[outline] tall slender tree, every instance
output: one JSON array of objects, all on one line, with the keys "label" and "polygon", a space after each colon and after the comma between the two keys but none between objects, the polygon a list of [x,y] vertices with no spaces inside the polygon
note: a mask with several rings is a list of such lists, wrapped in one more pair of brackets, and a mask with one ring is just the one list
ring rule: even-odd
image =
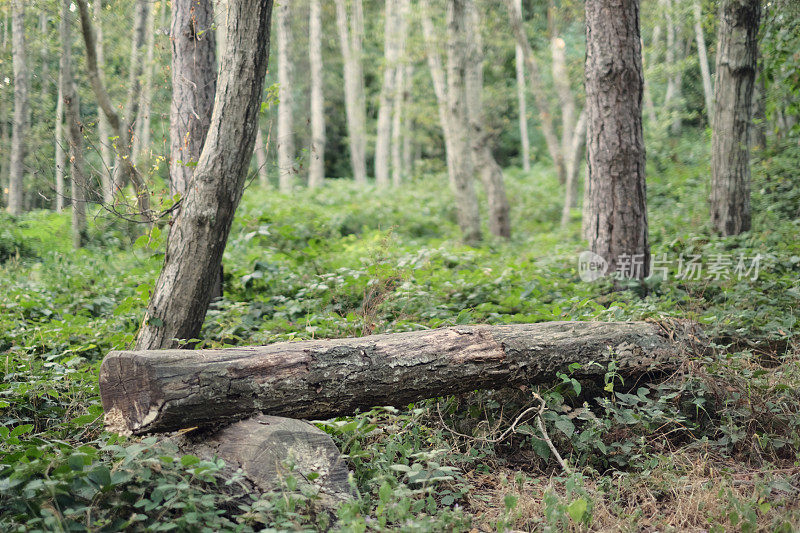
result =
[{"label": "tall slender tree", "polygon": [[7,209],[10,214],[15,215],[21,214],[23,210],[24,167],[27,150],[27,140],[29,125],[29,102],[30,82],[26,48],[25,27],[25,0],[12,0],[12,47],[14,82],[14,109],[9,178],[9,187]]},{"label": "tall slender tree", "polygon": [[750,202],[750,135],[753,91],[758,53],[758,31],[761,13],[761,0],[723,0],[720,9],[716,69],[715,108],[713,116],[712,151],[711,169],[712,174],[710,208],[712,225],[717,232],[723,235],[735,235],[749,230],[751,225]]},{"label": "tall slender tree", "polygon": [[70,11],[71,0],[61,0],[61,15],[59,23],[60,55],[59,93],[62,95],[64,112],[66,119],[70,160],[72,233],[73,247],[77,249],[83,246],[87,240],[86,209],[87,188],[88,182],[85,177],[85,171],[82,127],[80,116],[80,107],[73,79],[71,65],[72,45]]},{"label": "tall slender tree", "polygon": [[[515,43],[515,60],[519,124],[522,166],[524,171],[529,171],[531,167],[530,162],[530,142],[529,138],[527,114],[525,68],[524,57],[522,47],[519,43]],[[522,0],[514,0],[514,9],[522,21]]]},{"label": "tall slender tree", "polygon": [[489,211],[489,230],[493,235],[509,239],[511,234],[510,211],[502,171],[495,159],[490,146],[490,136],[484,127],[485,121],[483,110],[483,42],[480,29],[479,15],[474,0],[465,0],[466,17],[465,36],[466,51],[467,55],[465,76],[466,108],[473,164],[480,176],[487,194]]},{"label": "tall slender tree", "polygon": [[363,17],[363,6],[361,0],[352,0],[352,12],[349,18],[344,0],[335,0],[337,26],[344,63],[344,87],[351,165],[354,178],[357,183],[366,183],[367,179],[366,162],[366,118],[362,61]]},{"label": "tall slender tree", "polygon": [[[155,34],[156,8],[159,4],[153,4],[149,11],[146,26],[146,37],[145,54],[143,68],[144,72],[142,88],[139,99],[139,116],[136,122],[133,151],[134,160],[138,163],[144,151],[150,148],[153,77],[155,66]],[[161,4],[162,13],[166,12],[165,5]]]},{"label": "tall slender tree", "polygon": [[465,75],[467,63],[466,50],[466,19],[467,13],[464,0],[447,0],[447,73],[443,68],[440,55],[440,44],[436,39],[436,34],[430,15],[431,10],[429,0],[421,0],[422,25],[428,63],[438,104],[437,108],[445,142],[449,183],[455,199],[458,223],[465,243],[474,244],[482,239],[479,208],[474,186],[473,173],[474,169],[470,151],[469,132],[469,125],[466,107]]},{"label": "tall slender tree", "polygon": [[192,339],[198,336],[212,296],[212,287],[217,281],[223,254],[235,212],[243,192],[247,171],[252,157],[268,60],[272,0],[229,0],[227,5],[225,50],[222,56],[212,120],[195,172],[192,187],[187,190],[180,212],[173,221],[168,239],[164,265],[157,281],[136,343],[138,349],[170,348],[179,344],[178,339]]},{"label": "tall slender tree", "polygon": [[279,184],[279,189],[283,192],[290,192],[294,183],[296,172],[294,168],[295,160],[294,126],[293,113],[293,70],[290,55],[290,49],[293,41],[291,29],[291,17],[290,2],[280,2],[276,8],[276,29],[279,94],[277,141]]},{"label": "tall slender tree", "polygon": [[322,20],[320,0],[310,0],[309,25],[309,56],[311,89],[310,98],[311,140],[308,185],[311,189],[323,185],[325,174],[325,157],[326,134],[324,108],[322,42]]},{"label": "tall slender tree", "polygon": [[59,213],[63,211],[65,204],[65,180],[66,158],[64,128],[64,117],[63,102],[64,96],[62,88],[64,83],[62,80],[64,73],[59,68],[59,76],[55,122],[55,133],[54,131],[55,144],[55,210]]},{"label": "tall slender tree", "polygon": [[[106,204],[113,203],[115,191],[113,181],[114,169],[114,156],[111,144],[111,127],[106,114],[101,111],[98,115],[97,125],[101,159],[100,178],[103,199]],[[94,0],[93,5],[96,33],[96,56],[98,75],[102,81],[104,80],[105,52],[103,22],[104,0]]]},{"label": "tall slender tree", "polygon": [[587,0],[585,4],[586,32],[586,67],[588,170],[587,174],[588,202],[585,221],[586,235],[592,251],[607,260],[611,272],[621,271],[625,277],[642,279],[648,275],[650,261],[646,204],[645,157],[641,113],[643,82],[639,12],[639,0]]},{"label": "tall slender tree", "polygon": [[397,51],[395,66],[395,88],[393,97],[391,165],[392,181],[395,186],[399,185],[403,180],[404,175],[407,171],[403,165],[404,161],[402,156],[404,147],[403,141],[404,117],[408,113],[405,104],[408,95],[407,86],[409,82],[407,77],[406,52],[406,44],[408,28],[408,21],[410,4],[409,0],[399,0],[396,13],[397,29],[396,45]]},{"label": "tall slender tree", "polygon": [[693,6],[694,28],[698,54],[698,59],[703,86],[707,119],[709,126],[711,126],[713,117],[714,103],[713,88],[709,66],[707,50],[703,28],[702,11],[699,0],[693,0]]},{"label": "tall slender tree", "polygon": [[170,180],[172,192],[185,195],[190,183],[210,125],[217,83],[216,40],[212,0],[173,0],[170,32],[172,47],[172,97],[170,115]]},{"label": "tall slender tree", "polygon": [[389,160],[392,131],[392,116],[393,100],[397,79],[398,42],[399,38],[398,18],[397,13],[399,6],[397,0],[385,0],[384,30],[384,54],[383,77],[379,99],[375,152],[375,175],[376,183],[380,186],[385,186],[389,184],[390,174]]}]

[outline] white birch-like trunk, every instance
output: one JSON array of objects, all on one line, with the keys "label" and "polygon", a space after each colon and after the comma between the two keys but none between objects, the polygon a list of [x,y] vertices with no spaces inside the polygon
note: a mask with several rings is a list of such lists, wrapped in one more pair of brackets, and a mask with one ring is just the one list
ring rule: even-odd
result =
[{"label": "white birch-like trunk", "polygon": [[398,22],[396,14],[398,6],[394,6],[398,0],[385,0],[384,35],[384,54],[383,77],[379,100],[376,137],[374,166],[376,185],[383,187],[389,185],[389,158],[392,129],[392,111],[397,75],[397,44]]},{"label": "white birch-like trunk", "polygon": [[405,47],[409,9],[409,0],[399,0],[396,14],[397,32],[395,44],[397,51],[395,66],[395,88],[393,104],[392,127],[392,179],[393,185],[398,186],[403,180],[405,172],[402,156],[403,152],[403,134],[405,109],[404,104],[407,92],[406,87],[407,82],[405,60]]},{"label": "white birch-like trunk", "polygon": [[311,140],[308,184],[309,188],[316,188],[324,184],[325,168],[325,159],[324,159],[326,140],[324,109],[322,43],[322,22],[320,0],[310,0],[309,29],[309,56],[311,89],[310,100]]},{"label": "white birch-like trunk", "polygon": [[674,5],[673,0],[662,0],[661,3],[665,11],[666,25],[666,47],[665,54],[667,73],[668,74],[664,108],[671,118],[670,127],[671,133],[675,135],[679,134],[681,127],[681,122],[679,105],[681,89],[681,76],[677,66],[678,54],[678,44],[677,31],[673,16]]},{"label": "white birch-like trunk", "polygon": [[151,135],[150,128],[151,122],[153,74],[155,66],[154,62],[155,42],[155,5],[153,5],[149,11],[147,22],[146,55],[143,68],[144,72],[144,77],[142,90],[140,95],[139,112],[139,116],[136,122],[136,132],[134,136],[134,146],[133,151],[134,161],[138,162],[145,151],[149,150]]},{"label": "white birch-like trunk", "polygon": [[581,154],[586,152],[581,150],[586,132],[586,109],[584,108],[579,116],[574,129],[573,134],[569,148],[567,152],[566,162],[567,180],[565,190],[565,201],[562,211],[561,226],[564,227],[569,223],[570,213],[572,208],[576,207],[577,200],[578,180],[578,172],[580,168]]},{"label": "white birch-like trunk", "polygon": [[279,98],[277,126],[277,150],[278,158],[279,190],[285,193],[291,191],[294,184],[295,174],[295,152],[293,110],[293,89],[292,82],[293,70],[289,55],[292,41],[291,28],[291,14],[289,2],[282,2],[275,9],[276,29]]},{"label": "white birch-like trunk", "polygon": [[707,119],[709,126],[712,126],[714,104],[713,89],[708,59],[707,49],[702,24],[702,10],[699,2],[695,0],[693,4],[694,24],[695,36],[698,52],[698,56],[703,86],[705,100]]},{"label": "white birch-like trunk", "polygon": [[363,74],[361,64],[363,29],[363,9],[361,0],[353,0],[352,22],[348,28],[348,16],[344,0],[335,0],[337,26],[344,63],[344,89],[351,164],[354,180],[358,183],[363,184],[367,182],[366,166],[365,109],[363,82]]},{"label": "white birch-like trunk", "polygon": [[403,98],[403,121],[402,144],[403,142],[402,155],[402,179],[405,180],[412,176],[414,172],[414,168],[413,123],[412,116],[409,111],[411,108],[413,85],[414,75],[414,69],[413,65],[409,64],[405,68],[404,80],[405,88]]},{"label": "white birch-like trunk", "polygon": [[257,127],[256,137],[254,151],[256,158],[257,170],[259,178],[259,185],[263,188],[269,188],[268,163],[268,159],[266,145],[260,123]]},{"label": "white birch-like trunk", "polygon": [[[519,122],[521,149],[522,169],[527,172],[531,167],[530,145],[527,116],[526,90],[525,69],[523,51],[521,46],[517,43],[515,47],[515,58]],[[522,5],[521,0],[515,0],[514,8],[522,21]]]},{"label": "white birch-like trunk", "polygon": [[66,163],[66,158],[64,128],[63,92],[62,88],[64,83],[62,79],[64,75],[63,69],[59,68],[58,95],[58,99],[56,107],[55,126],[55,209],[59,214],[63,211],[65,204],[65,190],[64,183]]},{"label": "white birch-like trunk", "polygon": [[18,215],[23,212],[24,161],[27,150],[27,138],[29,122],[29,102],[30,82],[25,39],[25,0],[12,0],[12,49],[14,96],[14,108],[8,198],[7,211],[13,215]]},{"label": "white birch-like trunk", "polygon": [[[113,168],[115,160],[111,145],[111,128],[107,117],[102,111],[98,111],[98,121],[97,126],[101,160],[100,178],[103,200],[105,204],[112,204],[116,190],[113,183],[114,170]],[[96,45],[97,65],[100,78],[104,81],[105,54],[104,47],[104,36],[102,20],[103,6],[103,0],[95,0],[93,4],[96,32]]]}]

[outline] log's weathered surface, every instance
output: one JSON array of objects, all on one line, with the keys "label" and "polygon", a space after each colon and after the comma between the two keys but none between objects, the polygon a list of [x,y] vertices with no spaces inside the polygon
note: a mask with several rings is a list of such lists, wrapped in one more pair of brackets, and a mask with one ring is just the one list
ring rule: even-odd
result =
[{"label": "log's weathered surface", "polygon": [[100,390],[109,430],[138,434],[194,427],[215,427],[257,413],[312,419],[351,414],[357,409],[383,405],[401,406],[421,399],[470,391],[549,381],[574,362],[583,366],[575,373],[586,376],[605,373],[605,364],[615,360],[622,374],[637,374],[676,360],[678,356],[694,348],[701,335],[694,326],[674,322],[669,328],[653,323],[552,322],[520,325],[477,325],[343,339],[277,343],[265,346],[209,350],[113,351],[106,356],[100,370]]},{"label": "log's weathered surface", "polygon": [[[310,423],[300,420],[259,414],[245,420],[239,421],[211,433],[188,433],[180,443],[181,450],[208,460],[220,458],[225,461],[227,469],[233,472],[240,468],[248,482],[261,492],[281,491],[290,475],[298,481],[298,487],[315,489],[323,504],[333,508],[337,502],[353,498],[352,490],[348,481],[349,472],[345,461],[330,436]],[[317,477],[309,476],[313,472]]]}]

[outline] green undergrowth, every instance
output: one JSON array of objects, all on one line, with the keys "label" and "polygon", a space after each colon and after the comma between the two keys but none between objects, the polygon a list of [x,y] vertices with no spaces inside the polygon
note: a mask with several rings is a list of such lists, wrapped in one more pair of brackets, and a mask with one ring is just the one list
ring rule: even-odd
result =
[{"label": "green undergrowth", "polygon": [[[581,383],[572,377],[580,368],[564,368],[559,382],[533,390],[482,392],[424,402],[401,409],[379,408],[353,417],[321,422],[348,458],[355,499],[330,512],[322,509],[317,495],[300,490],[295,478],[309,473],[289,471],[281,493],[248,494],[234,477],[222,475],[223,464],[181,455],[157,439],[128,439],[104,433],[96,379],[100,360],[107,351],[131,346],[163,257],[164,230],[147,233],[100,215],[94,221],[89,247],[75,253],[69,247],[69,214],[35,213],[0,220],[0,531],[232,530],[400,530],[529,529],[549,530],[638,529],[640,523],[659,530],[791,530],[800,524],[797,502],[800,488],[800,362],[797,351],[800,262],[800,224],[787,156],[763,155],[754,178],[754,230],[734,238],[711,237],[707,220],[707,156],[696,138],[676,147],[682,160],[650,158],[648,188],[653,256],[668,260],[668,274],[614,293],[609,282],[581,282],[576,258],[583,249],[578,209],[568,227],[559,230],[561,190],[550,167],[506,171],[514,233],[509,243],[490,238],[476,249],[459,244],[454,211],[444,176],[425,175],[398,190],[381,191],[336,181],[318,192],[300,191],[291,197],[253,187],[247,190],[233,227],[225,257],[224,298],[213,305],[202,330],[200,347],[216,347],[406,331],[469,323],[521,323],[560,320],[629,320],[683,318],[701,323],[713,341],[706,355],[681,360],[675,372],[625,384],[611,364],[599,382]],[[526,416],[504,439],[494,442],[524,409],[539,405],[536,393],[546,404],[542,416],[548,436],[570,471],[560,467],[535,420]],[[678,262],[699,255],[703,270],[700,279],[677,279]],[[750,267],[757,257],[759,270],[739,277],[734,270],[740,258]],[[708,275],[729,259],[728,275]]]}]

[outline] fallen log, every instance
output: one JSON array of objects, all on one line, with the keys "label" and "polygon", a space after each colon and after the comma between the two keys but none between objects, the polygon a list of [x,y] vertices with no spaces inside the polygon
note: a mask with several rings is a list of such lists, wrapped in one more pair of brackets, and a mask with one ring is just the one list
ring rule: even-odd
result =
[{"label": "fallen log", "polygon": [[341,339],[278,343],[266,346],[219,349],[109,352],[101,365],[99,381],[108,430],[137,434],[175,430],[192,427],[219,427],[258,412],[295,418],[322,419],[383,405],[403,406],[422,399],[476,390],[546,382],[575,362],[581,367],[573,373],[579,377],[602,375],[608,362],[616,361],[621,375],[639,374],[678,360],[678,356],[694,349],[703,336],[696,327],[684,322],[673,322],[668,326],[654,323],[551,322],[521,325],[479,325]]}]

